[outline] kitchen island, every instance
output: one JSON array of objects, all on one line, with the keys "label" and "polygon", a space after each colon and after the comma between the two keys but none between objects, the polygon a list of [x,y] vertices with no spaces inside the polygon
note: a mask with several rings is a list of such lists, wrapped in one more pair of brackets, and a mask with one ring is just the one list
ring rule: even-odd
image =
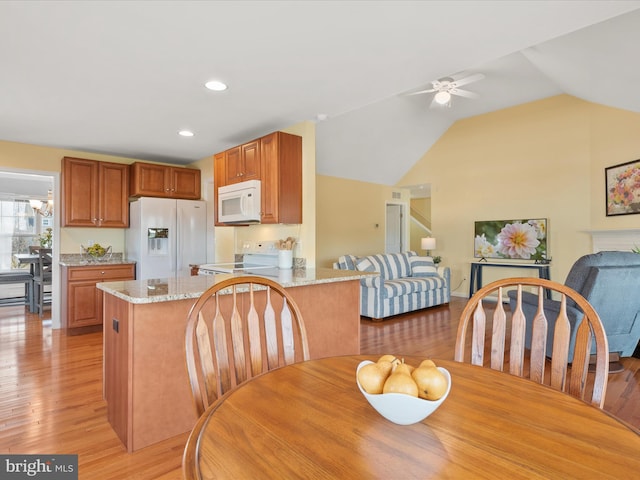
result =
[{"label": "kitchen island", "polygon": [[[129,452],[191,430],[197,419],[191,394],[185,360],[184,341],[187,314],[202,293],[216,283],[238,274],[217,274],[215,275],[101,283],[97,286],[104,294],[104,393],[109,421]],[[308,269],[280,270],[276,277],[267,277],[281,283],[290,293],[301,310],[308,336],[310,357],[314,359],[331,356],[360,354],[360,317],[359,313],[360,279],[369,275],[361,272],[318,268]]]}]

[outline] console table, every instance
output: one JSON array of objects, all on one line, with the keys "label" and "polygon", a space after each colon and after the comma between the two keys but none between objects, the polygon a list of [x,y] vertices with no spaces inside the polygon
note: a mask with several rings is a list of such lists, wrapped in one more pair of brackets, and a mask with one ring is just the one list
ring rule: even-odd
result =
[{"label": "console table", "polygon": [[[550,280],[550,264],[540,264],[508,262],[496,262],[476,261],[471,263],[469,299],[471,298],[475,292],[482,287],[482,273],[483,267],[495,267],[518,268],[532,268],[537,270],[539,278]],[[551,300],[551,291],[546,289],[546,297]]]}]

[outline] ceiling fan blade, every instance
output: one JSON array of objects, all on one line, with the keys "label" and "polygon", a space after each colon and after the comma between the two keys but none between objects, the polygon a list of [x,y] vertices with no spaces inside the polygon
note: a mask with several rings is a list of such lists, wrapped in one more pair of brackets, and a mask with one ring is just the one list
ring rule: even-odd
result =
[{"label": "ceiling fan blade", "polygon": [[456,88],[485,78],[485,75],[481,73],[477,73],[461,79],[453,81],[451,84],[454,88]]},{"label": "ceiling fan blade", "polygon": [[459,88],[455,88],[450,90],[450,94],[460,96],[462,97],[474,99],[479,98],[479,94],[470,91],[458,89]]},{"label": "ceiling fan blade", "polygon": [[432,89],[423,90],[415,92],[409,93],[406,95],[408,96],[421,94],[428,93],[432,93],[436,91],[436,90],[432,88]]}]

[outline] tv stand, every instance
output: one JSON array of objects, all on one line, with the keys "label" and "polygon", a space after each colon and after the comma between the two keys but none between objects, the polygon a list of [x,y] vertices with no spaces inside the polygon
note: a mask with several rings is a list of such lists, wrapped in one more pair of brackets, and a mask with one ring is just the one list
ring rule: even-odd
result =
[{"label": "tv stand", "polygon": [[[517,268],[532,268],[537,270],[539,278],[550,280],[550,263],[528,263],[506,262],[488,262],[484,257],[478,261],[471,262],[469,298],[471,298],[475,292],[482,287],[482,273],[483,267],[494,267]],[[551,299],[551,290],[545,290],[545,294],[548,299]]]}]

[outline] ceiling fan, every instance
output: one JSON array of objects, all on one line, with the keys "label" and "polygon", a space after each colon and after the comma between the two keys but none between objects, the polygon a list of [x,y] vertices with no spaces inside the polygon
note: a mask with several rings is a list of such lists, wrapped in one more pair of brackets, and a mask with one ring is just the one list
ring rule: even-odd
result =
[{"label": "ceiling fan", "polygon": [[485,75],[481,73],[477,73],[457,80],[450,77],[446,77],[441,79],[432,81],[432,88],[411,93],[407,95],[415,95],[429,93],[435,93],[430,107],[441,106],[450,106],[452,94],[470,99],[478,98],[478,94],[467,90],[463,90],[458,87],[469,84],[484,79]]}]

